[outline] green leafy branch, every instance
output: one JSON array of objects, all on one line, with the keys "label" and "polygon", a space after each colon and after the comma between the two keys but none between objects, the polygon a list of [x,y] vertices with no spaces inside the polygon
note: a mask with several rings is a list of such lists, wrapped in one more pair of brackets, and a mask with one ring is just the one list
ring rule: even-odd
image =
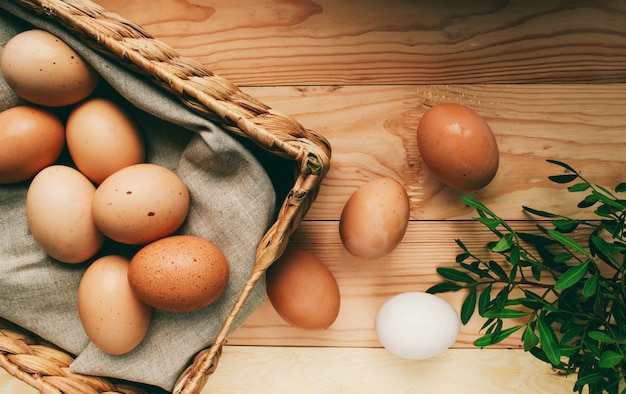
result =
[{"label": "green leafy branch", "polygon": [[466,292],[460,313],[462,323],[466,325],[476,311],[485,320],[481,330],[485,333],[473,343],[478,347],[493,346],[520,331],[524,350],[566,374],[577,373],[578,377],[573,389],[580,393],[586,386],[590,393],[626,393],[626,287],[624,272],[626,253],[625,231],[626,199],[618,197],[626,191],[626,183],[620,183],[612,191],[602,186],[590,183],[582,174],[563,162],[547,160],[565,170],[563,174],[550,176],[552,182],[571,185],[566,189],[572,193],[581,193],[585,196],[576,206],[581,209],[593,208],[594,220],[576,219],[523,206],[523,211],[542,219],[536,221],[537,232],[516,231],[511,225],[479,201],[469,196],[462,196],[463,202],[475,209],[478,215],[475,220],[489,229],[495,236],[495,240],[488,242],[489,258],[480,257],[469,249],[460,239],[455,240],[461,251],[456,257],[457,267],[441,267],[436,271],[444,279],[427,290],[431,293],[453,292],[462,290]]}]

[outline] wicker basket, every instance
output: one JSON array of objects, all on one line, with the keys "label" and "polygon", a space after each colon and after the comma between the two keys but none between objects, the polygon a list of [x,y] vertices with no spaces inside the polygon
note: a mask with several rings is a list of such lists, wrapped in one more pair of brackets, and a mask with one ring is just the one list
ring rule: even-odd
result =
[{"label": "wicker basket", "polygon": [[[295,182],[283,202],[276,221],[264,236],[257,249],[255,265],[239,296],[210,347],[199,352],[189,366],[180,376],[174,388],[175,393],[199,393],[217,366],[225,339],[238,313],[255,286],[263,277],[267,269],[283,252],[292,234],[315,199],[322,180],[329,168],[331,148],[326,139],[305,128],[291,117],[279,113],[246,94],[230,82],[212,73],[199,64],[179,56],[173,49],[153,38],[139,26],[86,0],[12,0],[29,10],[55,20],[95,49],[114,58],[135,72],[146,74],[165,90],[163,94],[174,94],[193,110],[218,123],[231,132],[250,140],[274,155],[294,161],[297,168]],[[74,357],[8,322],[0,320],[0,367],[44,393],[68,393],[111,392],[134,393],[146,392],[144,385],[103,378],[79,375],[68,371]]]}]

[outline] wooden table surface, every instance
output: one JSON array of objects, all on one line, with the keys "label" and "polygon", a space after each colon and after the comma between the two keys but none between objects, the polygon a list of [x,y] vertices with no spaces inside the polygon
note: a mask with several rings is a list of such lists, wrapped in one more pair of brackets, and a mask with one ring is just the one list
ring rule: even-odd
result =
[{"label": "wooden table surface", "polygon": [[[488,233],[471,220],[474,212],[459,201],[461,193],[439,183],[422,164],[414,135],[421,116],[428,107],[439,102],[457,102],[473,108],[489,122],[500,148],[500,167],[494,182],[473,194],[507,220],[520,220],[519,226],[531,226],[520,207],[524,205],[580,217],[585,214],[574,207],[578,199],[546,179],[559,170],[545,159],[564,160],[597,183],[612,186],[624,180],[626,152],[626,3],[621,1],[468,1],[280,0],[152,0],[97,0],[101,5],[137,23],[182,54],[200,62],[274,108],[295,116],[303,125],[326,136],[333,147],[332,165],[317,199],[291,242],[316,254],[335,274],[343,298],[337,322],[324,331],[308,331],[287,326],[267,302],[229,339],[218,368],[205,387],[205,393],[504,393],[570,393],[575,377],[562,377],[521,349],[519,336],[510,337],[499,349],[473,349],[482,320],[474,319],[464,328],[453,348],[429,360],[415,361],[401,359],[382,349],[372,326],[377,309],[391,296],[405,291],[423,291],[438,280],[435,267],[452,266],[458,250],[453,240],[460,237],[470,246],[481,247],[489,238]],[[359,261],[344,250],[337,231],[340,213],[350,194],[367,181],[383,176],[395,177],[406,186],[411,201],[411,221],[401,245],[389,255],[376,261]],[[23,393],[26,386],[1,370],[0,385],[2,392]],[[463,293],[442,295],[458,309]]]}]

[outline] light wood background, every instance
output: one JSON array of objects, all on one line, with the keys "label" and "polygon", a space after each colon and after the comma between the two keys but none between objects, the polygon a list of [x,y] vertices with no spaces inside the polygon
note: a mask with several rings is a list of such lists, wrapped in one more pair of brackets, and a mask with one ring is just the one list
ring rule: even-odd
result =
[{"label": "light wood background", "polygon": [[[305,127],[318,131],[329,139],[333,148],[332,165],[318,198],[291,242],[318,255],[336,276],[343,300],[338,321],[326,331],[301,330],[286,325],[267,302],[230,338],[216,373],[209,379],[205,393],[334,393],[503,393],[570,393],[575,377],[561,377],[520,349],[519,337],[511,337],[499,349],[479,350],[471,346],[483,321],[474,319],[465,327],[453,348],[427,361],[401,360],[380,347],[372,326],[377,309],[391,296],[406,291],[422,291],[438,281],[436,266],[454,266],[455,237],[478,249],[491,238],[471,220],[474,212],[459,201],[460,193],[441,184],[422,165],[414,134],[421,115],[428,107],[439,102],[457,102],[471,107],[488,120],[500,148],[500,168],[492,184],[472,194],[521,228],[533,227],[520,208],[524,205],[583,218],[590,213],[576,209],[577,198],[546,179],[561,169],[545,162],[546,158],[565,161],[596,182],[610,187],[626,179],[626,1],[498,1],[468,2],[464,0],[422,1],[196,0],[96,1],[142,26],[155,36],[238,85],[270,106],[295,116]],[[411,221],[404,240],[393,253],[377,261],[357,261],[342,248],[338,233],[338,217],[349,195],[365,182],[381,176],[392,176],[405,184],[411,198]],[[7,392],[22,392],[23,384],[1,372],[0,387]],[[459,309],[463,293],[442,296]]]}]

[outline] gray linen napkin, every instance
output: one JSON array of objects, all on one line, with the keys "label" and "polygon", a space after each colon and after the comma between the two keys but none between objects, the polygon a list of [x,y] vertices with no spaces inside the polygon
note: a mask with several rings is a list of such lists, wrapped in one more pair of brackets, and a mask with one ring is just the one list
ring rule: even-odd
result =
[{"label": "gray linen napkin", "polygon": [[[148,80],[132,73],[83,45],[72,35],[52,22],[24,12],[11,2],[2,2],[0,12],[0,47],[18,32],[33,27],[42,28],[60,37],[92,64],[104,79],[97,92],[121,100],[137,121],[146,138],[148,161],[163,165],[177,172],[189,188],[191,197],[190,214],[178,233],[198,235],[213,241],[222,249],[230,265],[230,280],[226,291],[215,303],[199,311],[181,314],[155,310],[148,334],[138,348],[123,356],[106,355],[88,340],[78,317],[76,294],[79,280],[87,265],[67,265],[52,260],[38,246],[29,233],[25,215],[25,196],[28,184],[0,185],[0,316],[35,333],[77,356],[71,368],[75,372],[91,375],[113,377],[158,386],[171,391],[177,378],[196,353],[210,344],[241,290],[254,264],[256,247],[275,217],[276,196],[271,180],[257,157],[232,135],[188,109],[176,98],[168,95]],[[265,295],[264,283],[260,283],[238,317],[234,330],[263,302]],[[0,111],[22,102],[0,77]],[[132,254],[133,250],[112,243],[105,245],[105,252]]]}]

